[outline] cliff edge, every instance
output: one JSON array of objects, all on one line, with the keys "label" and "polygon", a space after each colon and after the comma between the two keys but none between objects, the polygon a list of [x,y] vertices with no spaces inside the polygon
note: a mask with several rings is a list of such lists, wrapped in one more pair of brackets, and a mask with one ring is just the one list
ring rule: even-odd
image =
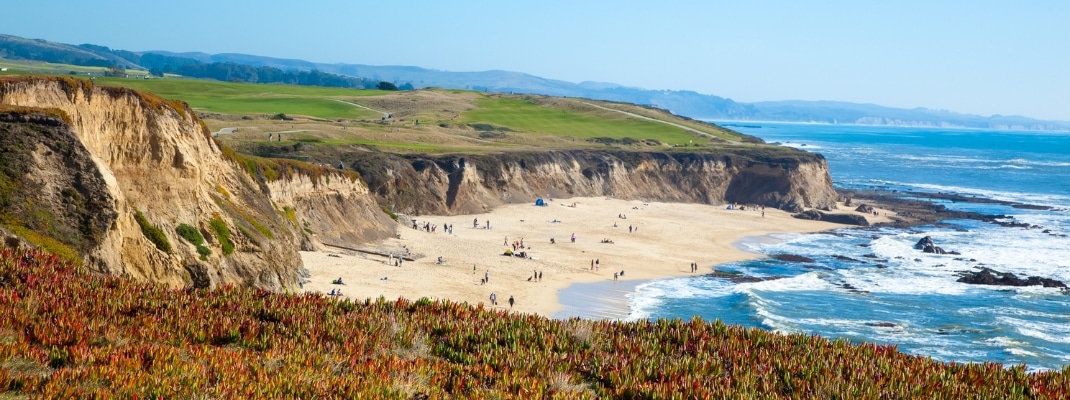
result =
[{"label": "cliff edge", "polygon": [[[368,197],[359,176],[306,165],[304,169],[282,164],[283,179],[272,169],[252,164],[218,145],[186,104],[119,88],[93,86],[90,82],[66,78],[20,77],[0,79],[0,221],[10,234],[86,265],[90,270],[161,282],[174,286],[212,287],[229,284],[277,289],[294,288],[300,284],[299,246],[313,247],[314,228],[323,235],[351,240],[391,236],[393,227],[384,222],[385,214]],[[349,224],[363,226],[347,234],[333,232]]]},{"label": "cliff edge", "polygon": [[574,196],[611,196],[626,199],[713,204],[735,203],[764,205],[796,212],[807,208],[834,209],[837,195],[833,188],[826,161],[822,155],[785,148],[741,149],[698,152],[669,152],[569,150],[440,156],[410,155],[405,156],[364,152],[354,154],[344,161],[363,175],[381,203],[399,212],[419,214],[459,214],[481,212],[502,204],[528,202],[545,195],[562,198]]}]

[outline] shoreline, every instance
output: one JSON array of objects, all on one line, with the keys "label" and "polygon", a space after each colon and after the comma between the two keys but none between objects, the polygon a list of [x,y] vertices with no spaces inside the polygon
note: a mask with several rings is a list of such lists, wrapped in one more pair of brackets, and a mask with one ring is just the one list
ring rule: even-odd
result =
[{"label": "shoreline", "polygon": [[[644,284],[660,280],[690,277],[695,278],[706,276],[715,271],[717,267],[726,263],[701,266],[694,275],[629,280],[614,282],[610,285],[605,282],[577,283],[561,290],[558,300],[562,308],[549,317],[555,319],[565,319],[577,317],[583,319],[625,320],[631,316],[630,301],[628,295],[635,293],[635,289]],[[805,232],[801,233],[773,233],[739,238],[731,245],[739,250],[755,256],[746,260],[730,261],[730,263],[763,258],[764,254],[752,251],[747,247],[751,244],[771,244],[780,243],[790,239],[776,236],[813,234],[817,232]]]},{"label": "shoreline", "polygon": [[[388,265],[388,258],[368,253],[332,248],[328,251],[300,252],[310,276],[301,291],[327,294],[336,289],[351,299],[378,298],[415,300],[426,297],[553,317],[564,308],[560,296],[574,284],[602,283],[612,287],[615,273],[625,272],[625,278],[615,281],[618,287],[659,278],[704,275],[703,267],[758,258],[763,255],[744,250],[738,243],[745,238],[779,234],[811,233],[850,226],[795,218],[789,212],[766,208],[764,218],[759,210],[726,210],[724,206],[683,203],[667,203],[592,197],[555,200],[542,207],[531,204],[509,204],[482,214],[415,217],[420,230],[413,230],[411,222],[401,217],[398,228],[399,237],[359,246],[363,250],[396,255],[403,252],[416,261],[404,261],[401,267]],[[530,259],[501,255],[522,238]],[[488,303],[491,292],[497,296],[497,307]],[[436,225],[434,233],[424,230],[424,223]],[[698,263],[700,271],[690,272],[690,262]],[[511,308],[507,301],[511,295],[517,303]],[[446,225],[453,225],[453,234],[444,231]],[[871,222],[888,220],[870,215]],[[838,213],[857,213],[842,207]],[[598,260],[597,271],[590,268],[593,261]],[[340,277],[345,285],[330,283]],[[531,275],[542,273],[542,281]],[[480,282],[485,276],[490,278],[484,285]],[[484,227],[489,218],[491,229]],[[446,262],[437,264],[439,256]]]}]

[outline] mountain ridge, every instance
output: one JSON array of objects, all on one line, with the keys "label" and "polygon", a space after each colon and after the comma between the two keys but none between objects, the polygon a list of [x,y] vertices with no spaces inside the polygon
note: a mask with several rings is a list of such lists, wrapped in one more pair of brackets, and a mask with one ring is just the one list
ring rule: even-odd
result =
[{"label": "mountain ridge", "polygon": [[[985,116],[921,108],[896,108],[873,104],[836,101],[781,100],[744,103],[727,98],[688,90],[655,90],[624,86],[615,83],[586,81],[577,83],[540,77],[520,72],[497,70],[456,72],[411,66],[384,66],[342,63],[319,63],[303,60],[260,56],[238,53],[173,52],[158,50],[133,52],[86,44],[75,46],[0,34],[0,58],[24,58],[52,62],[58,59],[99,66],[110,62],[118,66],[146,68],[138,64],[140,57],[148,54],[192,60],[203,63],[232,63],[257,67],[269,67],[283,70],[316,71],[350,77],[392,82],[398,85],[411,84],[413,88],[437,87],[451,89],[532,94],[625,102],[652,106],[700,120],[842,124],[1051,131],[1070,131],[1070,121],[1043,120],[1017,115],[996,115]],[[62,48],[71,53],[64,57],[56,55]]]}]

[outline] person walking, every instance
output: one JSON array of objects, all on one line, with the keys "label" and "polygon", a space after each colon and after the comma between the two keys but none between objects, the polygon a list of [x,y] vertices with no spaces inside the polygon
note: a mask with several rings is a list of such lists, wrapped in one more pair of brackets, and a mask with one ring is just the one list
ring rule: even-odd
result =
[{"label": "person walking", "polygon": [[510,296],[509,300],[510,308],[513,308],[515,301],[513,296]]},{"label": "person walking", "polygon": [[489,282],[489,271],[488,269],[485,273],[485,277],[484,278],[486,282]]},{"label": "person walking", "polygon": [[490,298],[491,304],[496,306],[496,294],[492,292],[490,295]]}]

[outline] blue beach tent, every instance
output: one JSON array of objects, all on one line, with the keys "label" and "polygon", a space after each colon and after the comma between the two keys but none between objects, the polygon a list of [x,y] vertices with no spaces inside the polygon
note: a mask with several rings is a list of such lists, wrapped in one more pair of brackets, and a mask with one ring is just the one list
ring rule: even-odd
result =
[{"label": "blue beach tent", "polygon": [[535,205],[538,206],[544,206],[546,205],[543,199],[541,198],[539,198],[535,201]]}]

